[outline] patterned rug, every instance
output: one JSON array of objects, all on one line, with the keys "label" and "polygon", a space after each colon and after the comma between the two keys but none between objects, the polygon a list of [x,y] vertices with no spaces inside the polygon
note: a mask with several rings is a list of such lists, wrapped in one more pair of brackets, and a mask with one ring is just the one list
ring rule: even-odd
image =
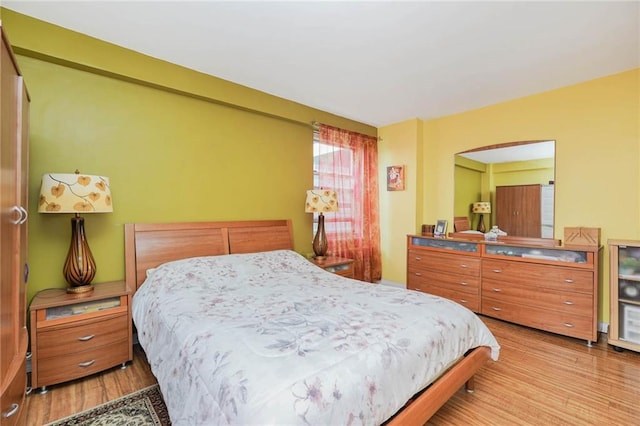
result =
[{"label": "patterned rug", "polygon": [[139,426],[167,426],[171,425],[166,407],[162,398],[158,385],[156,384],[136,392],[87,410],[45,425],[48,426],[111,426],[116,425]]}]

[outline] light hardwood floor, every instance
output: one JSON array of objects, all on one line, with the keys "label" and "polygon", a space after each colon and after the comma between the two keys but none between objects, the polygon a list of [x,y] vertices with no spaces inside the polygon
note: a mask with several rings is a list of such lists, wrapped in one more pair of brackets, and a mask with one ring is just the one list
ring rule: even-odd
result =
[{"label": "light hardwood floor", "polygon": [[[584,341],[543,332],[487,318],[481,317],[495,335],[501,345],[500,361],[487,363],[476,376],[474,393],[465,393],[462,389],[429,421],[428,425],[582,425],[629,425],[640,424],[640,354],[631,351],[617,352],[606,343],[606,334],[590,349]],[[43,424],[127,394],[155,383],[143,353],[136,347],[134,360],[126,370],[116,368],[89,378],[51,387],[47,394],[41,396],[36,388],[27,398],[25,422],[30,426]]]}]

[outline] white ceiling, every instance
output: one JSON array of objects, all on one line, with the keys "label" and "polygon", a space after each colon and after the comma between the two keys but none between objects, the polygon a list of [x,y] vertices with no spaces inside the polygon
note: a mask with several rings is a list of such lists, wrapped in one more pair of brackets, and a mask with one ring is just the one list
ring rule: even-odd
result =
[{"label": "white ceiling", "polygon": [[1,0],[3,7],[168,61],[316,108],[378,127],[413,118],[428,119],[443,116],[569,85],[640,67],[640,2],[521,2],[455,2],[307,1],[303,2],[239,1],[21,1]]}]

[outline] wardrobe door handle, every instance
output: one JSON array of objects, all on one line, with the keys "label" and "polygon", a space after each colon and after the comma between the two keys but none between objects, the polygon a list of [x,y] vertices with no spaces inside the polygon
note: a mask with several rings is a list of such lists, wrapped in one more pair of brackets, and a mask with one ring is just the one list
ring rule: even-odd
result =
[{"label": "wardrobe door handle", "polygon": [[23,208],[25,207],[19,206],[19,209],[21,214],[21,218],[18,224],[23,224],[27,221],[28,217],[28,213],[26,209]]},{"label": "wardrobe door handle", "polygon": [[8,418],[12,416],[17,413],[19,408],[19,404],[15,403],[14,402],[11,406],[11,409],[5,413],[2,414],[3,419],[4,418]]}]

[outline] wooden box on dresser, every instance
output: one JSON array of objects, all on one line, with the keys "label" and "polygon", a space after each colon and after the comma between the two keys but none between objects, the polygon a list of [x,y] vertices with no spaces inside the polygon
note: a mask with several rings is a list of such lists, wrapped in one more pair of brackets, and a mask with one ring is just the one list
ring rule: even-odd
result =
[{"label": "wooden box on dresser", "polygon": [[610,326],[608,336],[608,342],[617,350],[627,349],[640,352],[640,241],[634,240],[608,240],[610,263]]},{"label": "wooden box on dresser", "polygon": [[29,99],[24,82],[20,74],[13,54],[3,29],[0,24],[1,41],[0,54],[0,160],[1,164],[0,183],[1,220],[0,227],[0,310],[1,326],[0,349],[0,424],[8,426],[20,423],[22,415],[27,381],[26,368],[26,356],[28,344],[28,335],[26,327],[26,285],[28,277],[27,252],[27,234]]},{"label": "wooden box on dresser", "polygon": [[31,319],[32,379],[32,387],[41,387],[41,392],[46,392],[46,386],[80,378],[120,364],[124,367],[127,361],[132,360],[132,327],[130,311],[130,295],[123,280],[114,282],[94,284],[94,290],[89,293],[69,294],[63,289],[47,289],[36,294],[30,305]]},{"label": "wooden box on dresser", "polygon": [[551,247],[532,244],[496,242],[417,236],[408,236],[407,287],[446,297],[466,306],[474,312],[515,323],[551,332],[586,340],[588,345],[597,340],[597,305],[600,247]]}]

